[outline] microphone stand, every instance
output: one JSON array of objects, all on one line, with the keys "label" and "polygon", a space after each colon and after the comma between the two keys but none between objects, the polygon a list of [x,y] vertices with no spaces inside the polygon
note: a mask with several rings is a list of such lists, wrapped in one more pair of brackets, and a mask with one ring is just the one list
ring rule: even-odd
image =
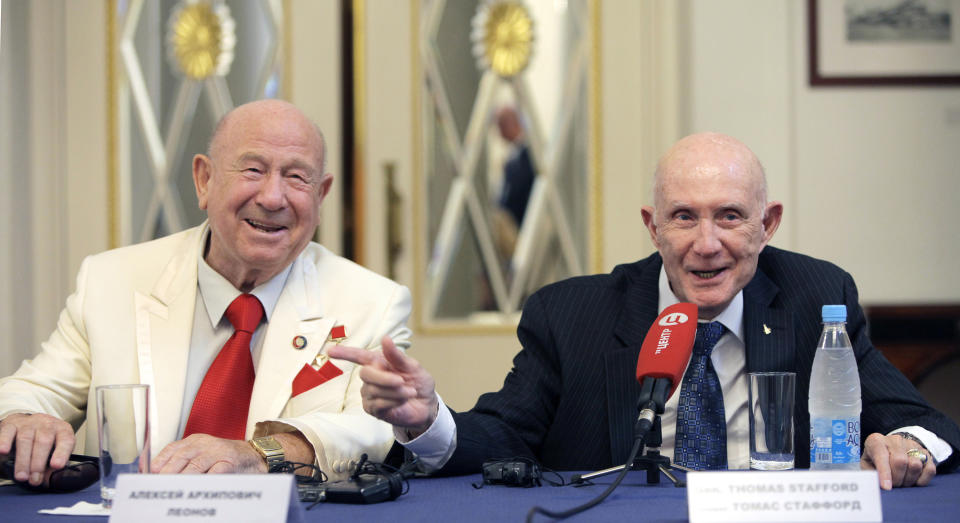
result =
[{"label": "microphone stand", "polygon": [[685,483],[669,471],[672,468],[689,472],[691,469],[671,463],[669,458],[660,454],[660,448],[662,444],[661,415],[664,411],[665,402],[671,387],[671,380],[664,378],[648,379],[644,381],[638,401],[639,416],[634,428],[635,441],[642,440],[647,451],[642,455],[638,456],[629,464],[620,465],[585,474],[574,475],[571,479],[571,484],[579,484],[603,476],[622,471],[628,466],[631,470],[646,470],[646,484],[659,484],[661,472],[677,487],[684,487]]}]

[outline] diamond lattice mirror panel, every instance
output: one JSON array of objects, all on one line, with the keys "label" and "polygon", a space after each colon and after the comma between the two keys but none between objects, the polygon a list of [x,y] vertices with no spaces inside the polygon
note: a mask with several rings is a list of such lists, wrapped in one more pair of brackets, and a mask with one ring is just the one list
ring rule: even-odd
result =
[{"label": "diamond lattice mirror panel", "polygon": [[527,295],[546,283],[587,272],[596,236],[592,231],[597,171],[591,162],[595,123],[591,110],[595,76],[592,39],[595,21],[592,4],[585,0],[529,0],[456,1],[426,0],[420,4],[418,25],[419,45],[419,159],[421,219],[417,222],[422,260],[417,307],[424,327],[451,325],[514,325]]}]

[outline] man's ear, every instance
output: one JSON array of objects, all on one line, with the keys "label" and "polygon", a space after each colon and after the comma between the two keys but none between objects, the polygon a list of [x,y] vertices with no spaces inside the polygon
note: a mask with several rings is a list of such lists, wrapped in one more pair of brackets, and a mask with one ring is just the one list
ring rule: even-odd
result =
[{"label": "man's ear", "polygon": [[768,203],[765,209],[763,218],[764,236],[764,245],[766,245],[772,238],[778,228],[782,218],[783,207],[782,202],[774,201]]},{"label": "man's ear", "polygon": [[208,157],[202,154],[197,154],[193,157],[192,168],[193,179],[198,200],[199,209],[206,210],[208,201],[208,190],[209,182],[212,172],[212,160]]},{"label": "man's ear", "polygon": [[657,226],[654,219],[655,213],[655,209],[650,206],[643,206],[641,209],[641,213],[644,224],[649,233],[654,246],[659,250],[659,245],[657,235]]},{"label": "man's ear", "polygon": [[326,195],[328,195],[331,188],[334,177],[332,173],[327,173],[322,175],[320,183],[318,188],[319,194],[318,196],[320,204],[325,199]]}]

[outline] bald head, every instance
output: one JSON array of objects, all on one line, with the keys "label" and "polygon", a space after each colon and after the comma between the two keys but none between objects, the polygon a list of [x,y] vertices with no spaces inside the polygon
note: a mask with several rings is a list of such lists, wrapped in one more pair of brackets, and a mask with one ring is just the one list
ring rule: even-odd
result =
[{"label": "bald head", "polygon": [[723,175],[745,181],[755,188],[757,202],[762,206],[767,202],[767,184],[764,170],[758,158],[745,144],[730,136],[713,132],[705,132],[687,136],[675,143],[660,159],[655,170],[653,194],[655,207],[663,207],[664,184],[682,175],[691,175],[704,178],[716,177]]},{"label": "bald head", "polygon": [[285,122],[292,126],[302,126],[301,132],[312,134],[316,138],[318,160],[317,164],[321,166],[321,173],[327,173],[326,166],[327,155],[326,142],[321,129],[295,106],[287,101],[272,99],[265,99],[251,102],[241,105],[227,112],[220,120],[215,128],[210,140],[207,155],[214,159],[221,150],[224,144],[229,142],[228,136],[248,125],[256,125],[266,119]]},{"label": "bald head", "polygon": [[697,304],[699,319],[712,319],[722,312],[755,275],[760,253],[770,240],[778,227],[782,214],[782,205],[778,202],[766,202],[766,182],[762,166],[751,150],[738,140],[718,133],[701,133],[684,138],[671,147],[659,162],[655,173],[654,192],[654,207],[643,207],[642,216],[651,238],[660,253],[671,289],[679,300]]}]

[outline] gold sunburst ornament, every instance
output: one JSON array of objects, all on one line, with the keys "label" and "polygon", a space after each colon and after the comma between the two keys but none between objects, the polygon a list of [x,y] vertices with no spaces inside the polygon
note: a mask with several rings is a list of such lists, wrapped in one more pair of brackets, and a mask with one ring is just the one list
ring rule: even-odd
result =
[{"label": "gold sunburst ornament", "polygon": [[524,70],[529,63],[532,54],[534,38],[534,24],[526,7],[520,2],[513,0],[487,0],[481,4],[473,20],[472,40],[474,53],[481,69],[489,69],[503,77],[512,77]]},{"label": "gold sunburst ornament", "polygon": [[173,69],[194,80],[202,80],[215,75],[224,76],[228,73],[232,63],[235,40],[235,24],[226,5],[220,2],[212,3],[200,0],[187,0],[181,2],[174,8],[168,21],[168,55]]}]

